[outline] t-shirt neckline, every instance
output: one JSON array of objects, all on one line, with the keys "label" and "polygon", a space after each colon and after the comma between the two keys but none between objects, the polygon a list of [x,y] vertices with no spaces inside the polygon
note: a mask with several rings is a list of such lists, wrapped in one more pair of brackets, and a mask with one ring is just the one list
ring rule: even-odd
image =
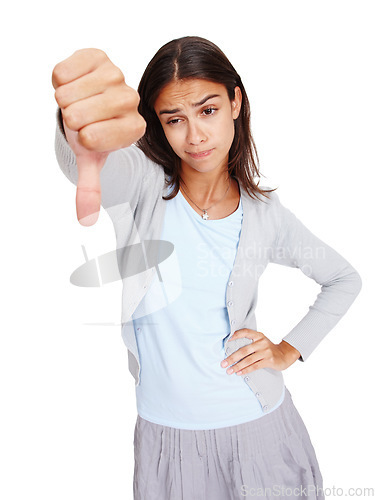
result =
[{"label": "t-shirt neckline", "polygon": [[182,193],[180,188],[178,194],[178,195],[190,210],[197,220],[199,220],[205,223],[220,223],[228,221],[228,219],[234,218],[238,213],[241,207],[242,200],[241,193],[238,205],[238,206],[234,212],[233,212],[229,215],[223,218],[219,219],[203,219],[202,216],[197,213],[185,198]]}]

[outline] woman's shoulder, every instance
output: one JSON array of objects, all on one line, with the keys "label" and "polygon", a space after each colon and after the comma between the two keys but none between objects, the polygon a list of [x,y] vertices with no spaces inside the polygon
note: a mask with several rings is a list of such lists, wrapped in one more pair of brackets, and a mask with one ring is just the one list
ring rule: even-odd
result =
[{"label": "woman's shoulder", "polygon": [[137,145],[133,144],[128,147],[119,150],[118,154],[124,162],[130,162],[137,165],[143,174],[149,173],[153,171],[157,174],[162,174],[164,171],[163,167],[152,160],[137,146]]},{"label": "woman's shoulder", "polygon": [[245,197],[252,205],[260,210],[270,210],[270,208],[275,208],[280,202],[278,194],[276,192],[277,188],[272,187],[268,185],[258,185],[258,191],[252,191],[251,196],[243,186],[241,186],[241,192]]}]

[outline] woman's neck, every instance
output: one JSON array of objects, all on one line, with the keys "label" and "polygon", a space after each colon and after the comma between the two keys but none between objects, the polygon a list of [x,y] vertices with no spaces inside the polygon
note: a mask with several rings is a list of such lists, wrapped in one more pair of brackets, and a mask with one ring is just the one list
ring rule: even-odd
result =
[{"label": "woman's neck", "polygon": [[227,170],[218,174],[210,175],[210,173],[198,173],[194,175],[187,175],[183,173],[181,176],[181,182],[180,184],[182,188],[197,204],[201,203],[203,206],[207,206],[211,203],[214,203],[221,198],[227,190],[230,183],[230,178]]}]

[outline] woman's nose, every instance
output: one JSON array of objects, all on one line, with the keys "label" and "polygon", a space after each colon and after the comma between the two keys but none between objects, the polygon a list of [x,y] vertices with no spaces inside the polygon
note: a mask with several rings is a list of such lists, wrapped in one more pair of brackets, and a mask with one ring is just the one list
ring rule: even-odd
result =
[{"label": "woman's nose", "polygon": [[187,142],[191,145],[198,145],[206,140],[206,137],[203,131],[197,124],[194,124],[190,123],[188,127],[188,129]]}]

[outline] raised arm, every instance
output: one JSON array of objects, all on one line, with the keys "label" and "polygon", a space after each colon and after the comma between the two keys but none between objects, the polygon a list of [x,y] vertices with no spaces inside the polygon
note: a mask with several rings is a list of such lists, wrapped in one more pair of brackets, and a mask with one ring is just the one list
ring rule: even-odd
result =
[{"label": "raised arm", "polygon": [[[103,206],[123,201],[116,193],[120,186],[114,183],[106,191],[107,200],[101,200],[102,195],[101,182],[103,178],[101,174],[103,167],[108,170],[108,175],[104,178],[106,183],[115,180],[113,172],[119,169],[124,155],[133,156],[135,162],[141,162],[141,153],[133,148],[127,148],[144,135],[146,123],[138,111],[139,97],[137,92],[126,84],[122,72],[109,59],[103,51],[96,49],[82,49],[56,65],[52,74],[52,82],[55,89],[55,97],[61,112],[61,121],[56,133],[56,154],[61,168],[68,177],[77,187],[76,201],[77,217],[82,225],[93,225],[98,218],[101,201]],[[112,153],[124,148],[130,149],[116,155]]]}]

